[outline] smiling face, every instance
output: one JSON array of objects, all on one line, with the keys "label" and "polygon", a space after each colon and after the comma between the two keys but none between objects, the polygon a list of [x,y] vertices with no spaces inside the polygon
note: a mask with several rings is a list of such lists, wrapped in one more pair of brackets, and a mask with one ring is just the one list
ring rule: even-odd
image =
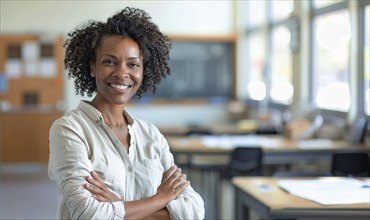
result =
[{"label": "smiling face", "polygon": [[93,77],[95,77],[97,89],[97,93],[95,100],[102,104],[107,104],[122,105],[128,102],[136,92],[140,86],[143,79],[143,58],[138,45],[135,41],[128,37],[124,38],[118,35],[114,35],[110,36],[104,36],[101,41],[100,45],[96,50],[96,62],[91,64],[91,73]]}]

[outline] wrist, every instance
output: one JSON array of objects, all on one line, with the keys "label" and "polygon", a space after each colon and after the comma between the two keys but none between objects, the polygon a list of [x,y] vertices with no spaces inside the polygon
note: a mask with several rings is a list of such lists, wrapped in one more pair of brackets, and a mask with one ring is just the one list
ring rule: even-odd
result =
[{"label": "wrist", "polygon": [[169,201],[166,197],[166,196],[158,194],[156,194],[152,197],[153,199],[154,200],[155,200],[157,204],[161,204],[161,207],[163,208],[167,207],[166,206],[169,202]]}]

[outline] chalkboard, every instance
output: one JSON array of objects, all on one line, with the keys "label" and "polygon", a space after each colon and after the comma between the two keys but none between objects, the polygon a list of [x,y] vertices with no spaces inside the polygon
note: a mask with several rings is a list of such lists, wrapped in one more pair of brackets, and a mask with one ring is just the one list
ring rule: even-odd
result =
[{"label": "chalkboard", "polygon": [[233,62],[234,58],[232,42],[192,42],[176,41],[172,43],[172,47],[170,53],[170,61],[171,75],[166,78],[157,86],[157,90],[155,94],[148,94],[142,97],[153,99],[157,98],[174,100],[189,99],[215,99],[213,98],[229,99],[233,93],[233,85],[234,69]]}]

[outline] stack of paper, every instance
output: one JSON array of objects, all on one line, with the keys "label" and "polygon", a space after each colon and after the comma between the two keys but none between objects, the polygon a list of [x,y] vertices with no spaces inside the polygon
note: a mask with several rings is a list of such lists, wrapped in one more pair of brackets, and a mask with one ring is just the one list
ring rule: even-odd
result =
[{"label": "stack of paper", "polygon": [[360,203],[370,203],[370,188],[369,183],[355,179],[349,178],[323,178],[325,179],[305,180],[281,180],[277,183],[281,188],[294,195],[309,200],[325,205],[353,204]]}]

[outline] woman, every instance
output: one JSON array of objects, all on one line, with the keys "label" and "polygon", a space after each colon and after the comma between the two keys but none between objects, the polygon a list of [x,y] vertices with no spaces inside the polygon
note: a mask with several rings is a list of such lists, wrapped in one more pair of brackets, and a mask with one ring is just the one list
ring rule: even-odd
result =
[{"label": "woman", "polygon": [[50,130],[49,177],[59,185],[59,196],[58,219],[204,219],[204,204],[202,198],[193,189],[180,168],[176,167],[167,142],[157,128],[150,123],[132,117],[124,108],[133,96],[140,98],[142,94],[148,91],[155,92],[156,85],[170,73],[168,65],[170,43],[168,37],[162,34],[156,25],[150,21],[150,16],[142,10],[131,8],[126,8],[110,18],[105,23],[90,21],[87,26],[70,33],[65,45],[66,49],[65,64],[69,77],[74,78],[76,93],[91,96],[96,92],[95,96],[91,102],[81,101],[77,108],[54,122]]}]

